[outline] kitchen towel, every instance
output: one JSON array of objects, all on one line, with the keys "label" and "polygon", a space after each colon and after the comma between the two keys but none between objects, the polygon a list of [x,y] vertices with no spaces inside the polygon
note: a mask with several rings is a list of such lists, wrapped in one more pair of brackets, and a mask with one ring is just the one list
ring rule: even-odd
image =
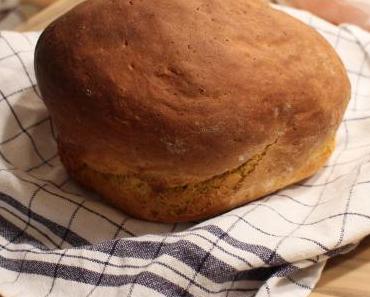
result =
[{"label": "kitchen towel", "polygon": [[352,249],[370,232],[370,34],[352,25],[334,26],[308,13],[288,8],[279,8],[311,25],[333,45],[343,60],[352,84],[352,99],[338,133],[337,148],[327,165],[315,176],[267,197],[204,222],[189,224],[156,224],[133,219],[101,202],[99,197],[77,186],[67,175],[58,157],[54,130],[47,111],[40,99],[33,68],[33,54],[39,33],[0,32],[0,293],[5,297],[25,296],[29,297],[56,296],[124,296],[134,297],[157,296],[207,297],[264,296],[308,296],[318,280],[327,259]]}]

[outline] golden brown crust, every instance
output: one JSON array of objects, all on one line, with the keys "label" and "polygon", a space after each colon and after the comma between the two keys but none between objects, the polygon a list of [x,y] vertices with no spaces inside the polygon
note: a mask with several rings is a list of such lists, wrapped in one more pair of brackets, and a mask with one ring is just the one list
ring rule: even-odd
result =
[{"label": "golden brown crust", "polygon": [[[277,163],[293,172],[279,183],[279,188],[295,182],[301,177],[300,172],[313,152],[334,137],[349,99],[350,87],[344,67],[335,52],[319,34],[305,25],[281,12],[272,9],[262,0],[189,0],[185,1],[163,0],[152,1],[146,0],[90,0],[79,6],[52,24],[42,35],[36,48],[35,67],[40,90],[57,128],[62,156],[67,168],[76,178],[112,199],[111,191],[118,191],[114,183],[103,183],[98,175],[135,177],[159,191],[184,187],[184,192],[189,193],[188,185],[199,184],[237,169],[249,160],[261,155],[269,146],[277,141],[276,150],[269,151],[264,159],[266,164],[257,178],[272,179],[279,178],[280,171],[274,169]],[[249,180],[249,190],[245,189],[234,196],[219,198],[230,193],[218,191],[217,198],[212,195],[191,198],[193,203],[199,198],[202,203],[216,205],[207,216],[249,201],[239,196],[254,192],[254,184]],[[124,198],[122,192],[139,200],[139,195],[121,185],[117,196],[125,201],[115,203],[134,206],[126,207],[132,214],[135,203]],[[163,201],[171,206],[173,197]],[[153,219],[149,214],[141,214],[145,218]],[[201,218],[199,212],[190,218]],[[261,196],[269,192],[255,191]],[[253,181],[257,188],[260,179]],[[137,210],[137,216],[145,210]]]}]

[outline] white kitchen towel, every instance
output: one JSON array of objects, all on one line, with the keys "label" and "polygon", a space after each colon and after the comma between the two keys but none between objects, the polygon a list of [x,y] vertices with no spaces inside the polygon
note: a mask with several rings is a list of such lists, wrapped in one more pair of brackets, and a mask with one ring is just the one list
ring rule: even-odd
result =
[{"label": "white kitchen towel", "polygon": [[338,133],[337,149],[326,166],[314,177],[260,200],[198,224],[155,224],[133,219],[101,202],[97,196],[82,189],[69,179],[58,157],[52,125],[47,111],[39,97],[33,69],[33,52],[39,33],[0,32],[0,45],[0,292],[4,297],[17,296],[37,297],[48,296],[129,296],[133,297],[158,296],[232,297],[239,296],[308,296],[318,280],[326,260],[351,249],[370,232],[370,34],[352,25],[334,26],[305,12],[282,8],[317,29],[336,49],[346,66],[353,88],[351,103]]}]

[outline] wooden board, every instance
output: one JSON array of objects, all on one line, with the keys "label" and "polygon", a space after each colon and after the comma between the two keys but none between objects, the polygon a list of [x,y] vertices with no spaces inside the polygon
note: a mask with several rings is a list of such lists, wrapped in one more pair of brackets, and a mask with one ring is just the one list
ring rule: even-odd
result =
[{"label": "wooden board", "polygon": [[[317,287],[310,297],[370,297],[370,237],[362,243],[358,249],[347,255],[338,257],[334,259],[330,260]],[[59,0],[17,28],[21,31],[41,30],[47,26],[52,21],[79,3],[84,0]]]},{"label": "wooden board", "polygon": [[329,260],[321,279],[313,293],[310,297],[370,297],[370,237],[365,239],[356,250],[346,255]]}]

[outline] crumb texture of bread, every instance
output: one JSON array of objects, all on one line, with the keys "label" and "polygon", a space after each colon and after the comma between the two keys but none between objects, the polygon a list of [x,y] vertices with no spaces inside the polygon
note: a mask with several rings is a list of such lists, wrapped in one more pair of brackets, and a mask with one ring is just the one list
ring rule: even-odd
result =
[{"label": "crumb texture of bread", "polygon": [[313,175],[328,159],[333,149],[335,136],[350,97],[350,85],[344,66],[332,47],[315,31],[299,21],[270,7],[265,1],[251,0],[155,0],[91,0],[83,3],[50,25],[40,37],[35,54],[35,71],[41,94],[56,127],[60,156],[69,173],[82,184],[96,191],[113,204],[134,216],[154,221],[171,222],[198,220],[213,216],[249,202]]}]

